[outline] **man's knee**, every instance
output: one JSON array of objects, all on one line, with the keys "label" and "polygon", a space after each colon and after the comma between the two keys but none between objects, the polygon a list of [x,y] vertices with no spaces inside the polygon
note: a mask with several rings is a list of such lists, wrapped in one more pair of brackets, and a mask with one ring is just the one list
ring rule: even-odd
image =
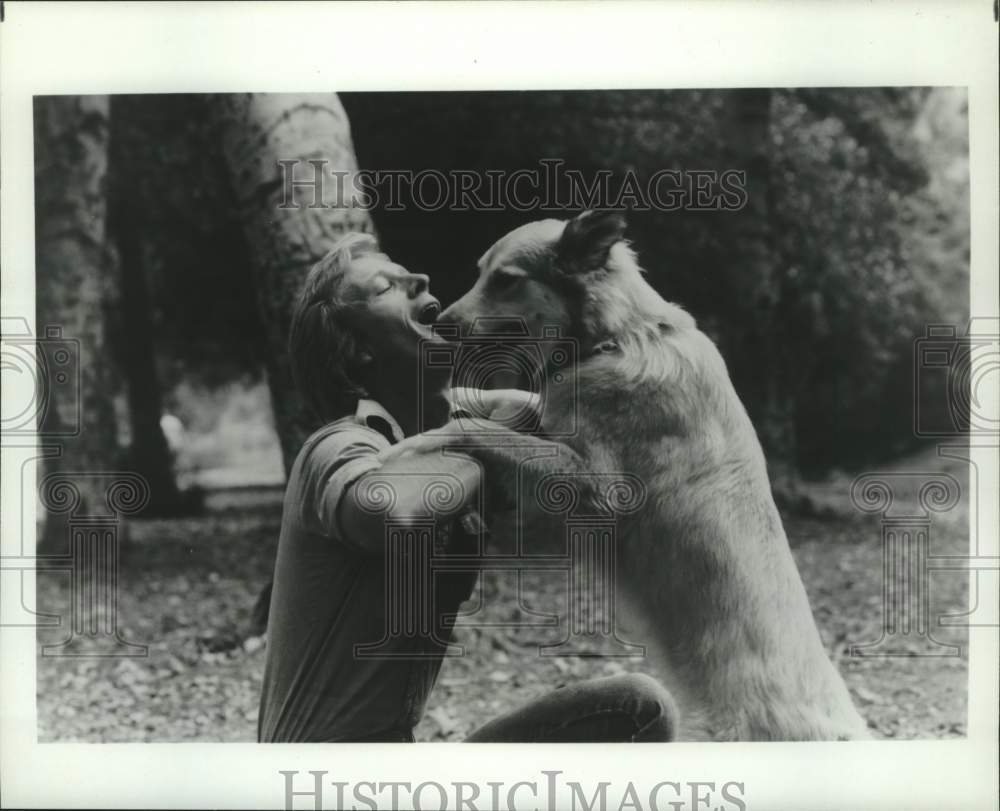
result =
[{"label": "man's knee", "polygon": [[620,684],[619,688],[631,698],[635,708],[635,720],[637,728],[634,740],[638,742],[664,742],[674,740],[677,732],[678,712],[676,705],[669,691],[655,679],[643,673],[631,673],[616,678]]}]

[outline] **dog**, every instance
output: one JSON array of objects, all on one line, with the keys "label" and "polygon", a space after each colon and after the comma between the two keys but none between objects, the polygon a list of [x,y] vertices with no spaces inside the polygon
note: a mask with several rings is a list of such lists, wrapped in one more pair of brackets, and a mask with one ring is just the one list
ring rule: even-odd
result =
[{"label": "dog", "polygon": [[[589,211],[567,221],[549,219],[525,224],[502,237],[482,257],[475,286],[442,313],[440,321],[468,328],[481,316],[520,318],[535,337],[554,326],[579,346],[574,385],[556,388],[541,408],[541,434],[562,438],[548,441],[502,428],[477,433],[451,425],[405,440],[397,452],[458,446],[482,462],[486,485],[525,494],[553,472],[571,475],[632,474],[646,486],[645,502],[623,525],[617,564],[628,613],[639,620],[649,645],[662,661],[662,679],[680,707],[679,739],[724,741],[861,739],[871,737],[841,677],[825,652],[771,492],[762,447],[716,347],[683,309],[662,299],[648,284],[625,237],[625,221],[619,213]],[[519,449],[536,448],[551,444],[551,455],[526,459]],[[542,537],[528,516],[525,538]]]}]

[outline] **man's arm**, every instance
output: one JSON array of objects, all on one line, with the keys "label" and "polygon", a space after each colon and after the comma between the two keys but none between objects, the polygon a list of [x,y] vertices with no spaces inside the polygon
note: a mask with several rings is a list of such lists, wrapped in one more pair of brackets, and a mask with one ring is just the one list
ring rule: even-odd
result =
[{"label": "man's arm", "polygon": [[525,526],[531,526],[533,534],[543,526],[550,527],[554,516],[562,520],[564,498],[571,490],[576,504],[585,511],[604,510],[607,494],[590,465],[568,445],[541,437],[523,434],[490,421],[480,420],[471,425],[462,420],[454,420],[440,428],[410,437],[383,452],[382,457],[389,463],[416,458],[424,459],[434,456],[448,460],[456,452],[470,455],[483,465],[482,488],[487,492],[491,516],[495,511],[515,507]]},{"label": "man's arm", "polygon": [[356,479],[341,496],[335,510],[340,532],[344,540],[372,554],[381,554],[383,550],[385,521],[390,518],[404,524],[438,515],[458,515],[469,508],[478,506],[481,473],[479,464],[464,454],[444,454],[437,451],[429,453],[414,453],[393,459]]}]

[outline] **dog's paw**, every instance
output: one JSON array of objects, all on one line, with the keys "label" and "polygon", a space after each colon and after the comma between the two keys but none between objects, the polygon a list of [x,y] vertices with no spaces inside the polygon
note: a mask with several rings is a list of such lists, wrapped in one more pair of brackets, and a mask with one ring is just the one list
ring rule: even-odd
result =
[{"label": "dog's paw", "polygon": [[408,437],[380,452],[377,457],[382,464],[410,455],[436,452],[447,446],[456,442],[455,436],[445,432],[441,428]]},{"label": "dog's paw", "polygon": [[381,451],[377,455],[378,461],[383,465],[389,462],[394,461],[408,455],[414,453],[416,449],[415,443],[410,442],[414,437],[404,439],[397,443]]}]

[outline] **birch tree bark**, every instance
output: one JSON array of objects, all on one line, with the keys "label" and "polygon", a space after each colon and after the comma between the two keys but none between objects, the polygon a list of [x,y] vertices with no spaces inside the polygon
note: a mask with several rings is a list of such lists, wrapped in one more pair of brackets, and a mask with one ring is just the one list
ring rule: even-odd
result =
[{"label": "birch tree bark", "polygon": [[253,259],[250,270],[265,331],[266,365],[275,419],[287,472],[305,437],[315,428],[295,388],[286,347],[295,298],[310,267],[346,232],[374,230],[367,212],[358,206],[351,179],[358,168],[347,117],[336,94],[237,94],[216,96],[211,104],[223,145],[230,183]]},{"label": "birch tree bark", "polygon": [[[292,309],[307,272],[343,234],[353,231],[374,232],[368,213],[357,205],[351,180],[358,167],[346,114],[336,94],[241,94],[217,96],[210,101],[228,166],[228,175],[252,258],[250,270],[264,329],[265,361],[275,421],[287,474],[306,436],[316,427],[295,387],[287,347]],[[271,588],[270,582],[262,591],[251,614],[248,633],[257,636],[266,630]]]}]

